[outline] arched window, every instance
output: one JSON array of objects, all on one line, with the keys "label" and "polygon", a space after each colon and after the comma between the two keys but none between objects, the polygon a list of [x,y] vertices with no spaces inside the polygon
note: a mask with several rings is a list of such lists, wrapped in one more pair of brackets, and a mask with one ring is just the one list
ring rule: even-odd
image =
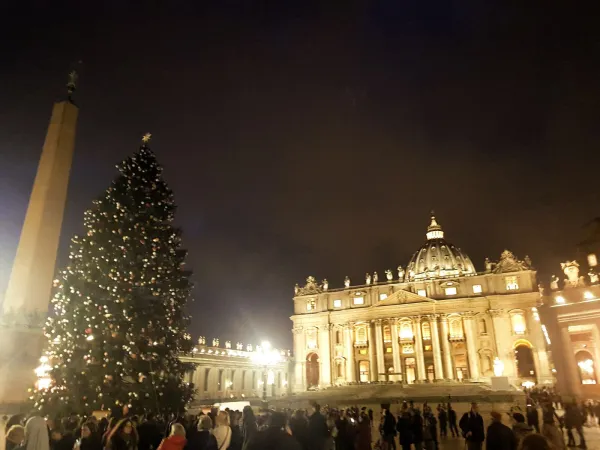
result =
[{"label": "arched window", "polygon": [[461,339],[464,337],[463,333],[462,320],[459,318],[454,318],[449,321],[450,337],[454,339]]},{"label": "arched window", "polygon": [[521,335],[526,333],[527,328],[524,314],[521,310],[517,312],[511,313],[511,322],[514,335],[515,334]]},{"label": "arched window", "polygon": [[356,329],[356,343],[361,344],[366,344],[367,342],[367,331],[366,326],[358,326]]},{"label": "arched window", "polygon": [[406,340],[412,340],[413,338],[413,332],[412,323],[409,321],[404,321],[400,323],[400,332],[399,334],[401,339]]},{"label": "arched window", "polygon": [[388,325],[385,325],[383,328],[383,338],[386,343],[392,342],[391,329],[392,328]]},{"label": "arched window", "polygon": [[430,323],[428,322],[423,322],[421,326],[422,330],[422,336],[423,340],[431,340],[431,332]]},{"label": "arched window", "polygon": [[579,351],[575,356],[576,361],[579,369],[580,379],[582,384],[597,384],[595,372],[595,364],[592,356],[589,352],[585,351]]},{"label": "arched window", "polygon": [[480,318],[478,321],[478,330],[480,335],[486,335],[487,333],[487,324],[485,318]]}]

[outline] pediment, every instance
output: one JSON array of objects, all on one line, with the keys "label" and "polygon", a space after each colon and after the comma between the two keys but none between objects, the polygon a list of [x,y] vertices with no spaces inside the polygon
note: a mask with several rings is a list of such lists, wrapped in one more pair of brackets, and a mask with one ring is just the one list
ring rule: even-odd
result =
[{"label": "pediment", "polygon": [[378,302],[375,306],[383,306],[399,304],[424,303],[425,302],[436,302],[435,300],[430,298],[421,296],[417,294],[404,290],[399,290],[390,295],[384,300]]}]

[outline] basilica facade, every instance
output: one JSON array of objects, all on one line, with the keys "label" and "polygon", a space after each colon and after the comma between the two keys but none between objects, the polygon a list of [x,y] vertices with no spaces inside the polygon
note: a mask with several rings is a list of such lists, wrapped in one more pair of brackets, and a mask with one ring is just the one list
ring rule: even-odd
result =
[{"label": "basilica facade", "polygon": [[380,277],[377,273],[366,274],[364,282],[354,286],[347,276],[341,289],[330,288],[327,279],[320,282],[309,276],[304,287],[296,286],[294,299],[293,332],[295,358],[292,391],[298,392],[338,385],[382,382],[415,383],[438,382],[442,380],[487,382],[503,365],[503,373],[514,385],[554,384],[553,372],[546,348],[547,333],[540,322],[537,308],[540,300],[535,271],[528,257],[521,261],[506,249],[496,263],[486,259],[484,271],[478,272],[468,255],[446,240],[442,228],[432,213],[425,243],[414,254],[408,264],[386,272]]}]

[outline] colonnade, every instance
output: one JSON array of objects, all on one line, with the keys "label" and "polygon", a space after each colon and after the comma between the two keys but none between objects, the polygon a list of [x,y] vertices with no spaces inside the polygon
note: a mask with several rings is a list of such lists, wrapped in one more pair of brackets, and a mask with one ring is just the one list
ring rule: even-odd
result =
[{"label": "colonnade", "polygon": [[[313,363],[310,358],[318,359],[318,385],[327,386],[341,382],[353,384],[361,381],[361,369],[357,366],[360,362],[368,361],[368,381],[408,381],[402,367],[404,358],[414,358],[415,366],[414,381],[424,381],[428,379],[425,357],[427,353],[433,364],[434,380],[456,380],[457,376],[453,362],[452,341],[465,342],[469,377],[473,381],[480,378],[478,347],[476,341],[477,331],[473,313],[466,313],[446,315],[441,314],[416,315],[399,318],[377,319],[309,327],[294,327],[294,347],[295,355],[309,355],[297,359],[295,373],[295,387],[299,390],[311,386],[316,380],[307,380],[307,367]],[[455,335],[451,335],[449,320],[460,320],[460,326],[453,324]],[[430,330],[426,340],[423,335],[423,322],[428,322]],[[388,358],[386,368],[386,356],[391,345],[392,356]],[[407,323],[410,323],[410,336],[407,336]],[[338,364],[344,368],[339,371],[335,369]],[[357,362],[357,347],[360,354]],[[424,342],[428,345],[425,351]]]}]

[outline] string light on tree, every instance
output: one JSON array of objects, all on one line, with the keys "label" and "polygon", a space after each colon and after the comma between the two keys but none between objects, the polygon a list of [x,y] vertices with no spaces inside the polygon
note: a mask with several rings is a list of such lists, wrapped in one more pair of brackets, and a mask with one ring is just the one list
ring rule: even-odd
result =
[{"label": "string light on tree", "polygon": [[34,405],[44,413],[74,412],[85,415],[96,409],[127,405],[139,410],[178,412],[191,400],[194,387],[184,382],[184,374],[194,367],[179,360],[179,354],[192,351],[193,343],[185,331],[190,319],[184,310],[191,293],[190,273],[185,270],[186,251],[182,249],[181,232],[173,226],[175,207],[173,195],[162,177],[162,169],[148,145],[151,135],[147,132],[138,151],[117,166],[120,173],[111,185],[84,215],[84,233],[73,237],[67,266],[60,272],[55,282],[54,311],[47,323],[45,334],[48,341],[46,352],[49,382],[38,383],[33,394]]}]

